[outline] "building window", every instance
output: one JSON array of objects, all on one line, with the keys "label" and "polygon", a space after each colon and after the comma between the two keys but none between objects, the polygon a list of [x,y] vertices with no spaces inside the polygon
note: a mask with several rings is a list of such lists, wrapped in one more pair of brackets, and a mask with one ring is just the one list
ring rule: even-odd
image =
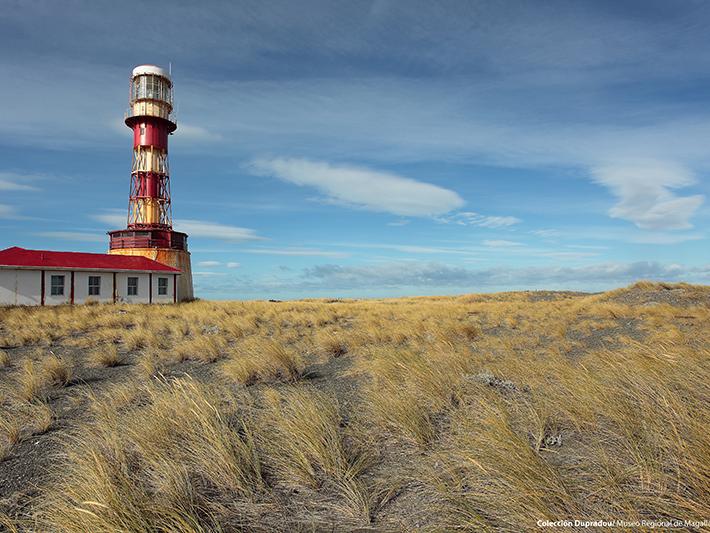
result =
[{"label": "building window", "polygon": [[127,280],[127,295],[130,296],[137,296],[138,294],[138,277],[128,277]]},{"label": "building window", "polygon": [[65,275],[51,275],[51,287],[50,294],[53,296],[64,296],[64,287]]},{"label": "building window", "polygon": [[96,296],[100,295],[101,277],[99,276],[89,276],[88,281],[88,296]]},{"label": "building window", "polygon": [[168,278],[163,277],[159,277],[158,280],[158,295],[163,296],[167,295],[168,293]]}]

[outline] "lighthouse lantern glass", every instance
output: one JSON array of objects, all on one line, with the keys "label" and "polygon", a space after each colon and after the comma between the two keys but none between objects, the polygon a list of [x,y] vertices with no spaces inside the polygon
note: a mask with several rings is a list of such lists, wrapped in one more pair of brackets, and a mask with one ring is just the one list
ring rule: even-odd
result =
[{"label": "lighthouse lantern glass", "polygon": [[141,75],[133,78],[132,83],[131,99],[134,101],[140,99],[151,99],[160,100],[168,103],[172,103],[171,85],[169,81],[161,76],[147,75]]}]

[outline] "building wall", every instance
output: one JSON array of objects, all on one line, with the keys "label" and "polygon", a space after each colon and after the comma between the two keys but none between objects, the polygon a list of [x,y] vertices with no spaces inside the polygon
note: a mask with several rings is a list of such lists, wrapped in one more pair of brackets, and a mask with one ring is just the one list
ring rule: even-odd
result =
[{"label": "building wall", "polygon": [[8,269],[0,268],[0,305],[41,305],[41,271],[37,270]]},{"label": "building wall", "polygon": [[[175,276],[172,274],[164,274],[154,273],[152,285],[153,291],[153,303],[173,303],[173,299],[174,295],[173,290]],[[159,285],[158,278],[167,278],[167,293],[164,295],[159,295],[158,292]],[[180,278],[178,275],[178,283]]]},{"label": "building wall", "polygon": [[[117,286],[116,292],[117,298],[116,302],[125,303],[149,303],[150,299],[149,286],[150,282],[148,273],[130,273],[120,272],[116,274]],[[138,277],[138,294],[134,296],[128,296],[128,278]]]},{"label": "building wall", "polygon": [[[88,301],[103,303],[108,303],[113,302],[113,274],[109,272],[93,272],[77,271],[75,274],[75,294],[74,303],[85,303]],[[88,284],[90,276],[98,276],[101,278],[100,293],[97,297],[96,295],[88,296],[89,289]]]},{"label": "building wall", "polygon": [[[71,272],[67,271],[57,271],[45,270],[45,305],[61,305],[70,303],[71,287]],[[62,276],[64,277],[64,288],[63,295],[57,295],[53,296],[51,293],[51,279],[53,275]],[[41,285],[35,288],[35,290],[41,293]]]},{"label": "building wall", "polygon": [[[0,268],[0,305],[41,305],[41,270]],[[115,274],[108,272],[74,271],[74,304],[81,304],[90,301],[102,303],[113,303],[114,291],[113,282]],[[136,273],[118,272],[115,276],[116,282],[115,294],[117,303],[150,303],[151,273]],[[71,303],[71,271],[56,271],[46,270],[45,275],[45,305],[59,305]],[[152,303],[172,303],[174,296],[175,275],[171,273],[152,273]],[[51,295],[51,275],[64,276],[64,295]],[[88,276],[97,276],[101,278],[100,294],[96,296],[88,296]],[[128,277],[138,277],[138,295],[128,296]],[[167,290],[165,295],[159,295],[159,278],[167,278]]]}]

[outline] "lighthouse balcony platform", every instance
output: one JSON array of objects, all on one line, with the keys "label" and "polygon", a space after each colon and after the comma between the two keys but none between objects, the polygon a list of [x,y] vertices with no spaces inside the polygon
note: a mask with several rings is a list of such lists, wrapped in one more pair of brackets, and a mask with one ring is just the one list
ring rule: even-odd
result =
[{"label": "lighthouse balcony platform", "polygon": [[115,250],[139,248],[155,248],[179,250],[187,251],[187,234],[169,229],[161,229],[149,228],[143,229],[137,228],[133,229],[118,230],[109,232],[110,240],[110,250]]}]

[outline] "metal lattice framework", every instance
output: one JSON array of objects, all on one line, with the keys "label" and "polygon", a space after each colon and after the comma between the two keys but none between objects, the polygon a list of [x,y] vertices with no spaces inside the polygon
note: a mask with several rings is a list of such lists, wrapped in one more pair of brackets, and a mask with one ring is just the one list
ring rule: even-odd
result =
[{"label": "metal lattice framework", "polygon": [[[128,229],[154,228],[159,229],[172,229],[172,216],[170,186],[170,179],[168,175],[160,175],[155,173],[135,172],[131,177],[128,212]],[[157,189],[156,194],[151,193],[153,181]]]}]

